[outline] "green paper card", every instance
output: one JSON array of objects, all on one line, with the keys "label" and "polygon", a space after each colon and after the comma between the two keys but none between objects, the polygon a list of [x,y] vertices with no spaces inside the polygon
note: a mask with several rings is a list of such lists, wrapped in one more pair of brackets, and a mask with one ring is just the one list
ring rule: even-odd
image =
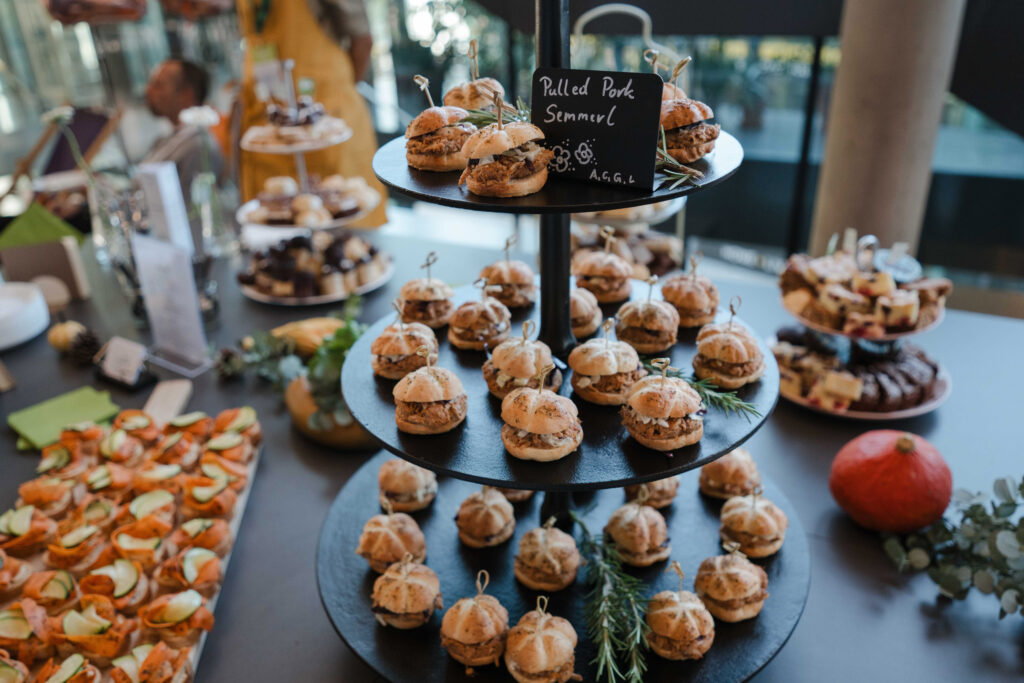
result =
[{"label": "green paper card", "polygon": [[12,247],[59,241],[62,237],[69,236],[74,237],[80,245],[84,240],[84,235],[69,224],[37,203],[32,203],[21,215],[12,221],[0,236],[0,249]]},{"label": "green paper card", "polygon": [[111,401],[109,392],[101,392],[91,387],[83,387],[10,414],[8,418],[8,425],[18,433],[21,438],[37,449],[56,442],[59,438],[61,430],[67,425],[85,421],[104,422],[116,415],[121,408]]}]

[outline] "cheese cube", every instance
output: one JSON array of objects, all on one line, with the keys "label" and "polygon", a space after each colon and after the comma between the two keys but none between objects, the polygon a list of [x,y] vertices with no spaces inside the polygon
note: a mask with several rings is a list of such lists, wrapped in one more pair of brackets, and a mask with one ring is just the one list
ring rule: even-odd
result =
[{"label": "cheese cube", "polygon": [[824,381],[824,390],[834,397],[852,402],[860,399],[863,386],[863,381],[852,374],[848,372],[833,372],[826,373]]},{"label": "cheese cube", "polygon": [[803,389],[801,375],[794,370],[780,365],[779,371],[780,375],[780,393],[785,396],[800,398],[803,394]]},{"label": "cheese cube", "polygon": [[867,297],[849,290],[837,283],[827,284],[820,292],[818,299],[824,309],[833,314],[841,316],[854,312],[865,312],[870,310],[871,304]]},{"label": "cheese cube", "polygon": [[785,294],[783,298],[783,305],[786,310],[795,315],[800,315],[808,303],[812,300],[813,296],[809,290],[803,289],[798,289]]},{"label": "cheese cube", "polygon": [[852,255],[842,252],[837,252],[831,255],[813,259],[808,266],[808,274],[812,282],[821,286],[831,283],[848,283],[858,270]]},{"label": "cheese cube", "polygon": [[835,396],[827,391],[823,382],[818,382],[812,386],[807,396],[808,402],[829,411],[836,412],[845,412],[849,407],[851,401]]},{"label": "cheese cube", "polygon": [[885,335],[885,328],[878,316],[874,313],[865,313],[853,312],[848,315],[843,326],[843,333],[863,338],[877,338]]}]

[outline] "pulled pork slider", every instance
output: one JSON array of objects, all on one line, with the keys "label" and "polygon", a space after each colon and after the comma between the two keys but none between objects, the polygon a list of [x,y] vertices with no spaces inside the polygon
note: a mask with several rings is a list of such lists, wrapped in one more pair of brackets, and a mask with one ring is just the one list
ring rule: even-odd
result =
[{"label": "pulled pork slider", "polygon": [[582,339],[592,334],[600,327],[602,319],[602,313],[597,300],[593,293],[587,289],[576,287],[570,291],[570,322],[574,336],[578,339]]},{"label": "pulled pork slider", "polygon": [[671,505],[677,492],[679,484],[678,477],[673,476],[668,478],[637,485],[626,486],[624,489],[627,501],[636,501],[649,506],[660,509]]},{"label": "pulled pork slider", "polygon": [[629,301],[621,307],[616,315],[616,335],[618,339],[629,344],[639,352],[647,354],[661,352],[670,348],[676,343],[679,324],[679,316],[675,308],[668,302],[657,300]]},{"label": "pulled pork slider", "polygon": [[371,608],[377,621],[382,625],[405,630],[420,627],[429,621],[435,609],[443,609],[443,602],[439,580],[435,572],[407,555],[402,561],[391,564],[382,575],[375,580],[371,600]]},{"label": "pulled pork slider", "polygon": [[[396,422],[401,431],[412,434],[438,434],[452,430],[464,420],[467,412],[467,398],[461,382],[454,373],[446,369],[429,365],[408,374],[397,383],[393,390],[396,406]],[[424,346],[419,351],[428,352]]]},{"label": "pulled pork slider", "polygon": [[410,554],[415,561],[422,562],[426,556],[425,538],[415,519],[404,513],[389,513],[372,516],[364,526],[358,542],[356,553],[365,558],[374,572],[383,573],[388,566],[405,558],[406,554]]},{"label": "pulled pork slider", "polygon": [[538,596],[537,609],[526,613],[508,633],[505,654],[506,669],[518,683],[564,683],[570,679],[581,680],[574,672],[575,648],[579,638],[569,620],[546,613],[547,596]]},{"label": "pulled pork slider", "polygon": [[511,313],[499,300],[485,295],[482,300],[463,303],[455,310],[449,321],[448,338],[450,343],[459,349],[472,350],[481,350],[494,347],[509,337]]},{"label": "pulled pork slider", "polygon": [[424,346],[436,353],[439,344],[431,328],[421,323],[404,323],[400,321],[386,327],[371,345],[371,362],[374,373],[381,377],[397,380],[402,378],[411,372],[425,366],[427,362],[426,357],[417,354],[415,350]]},{"label": "pulled pork slider", "polygon": [[702,467],[699,476],[699,487],[701,492],[712,497],[725,499],[751,494],[761,486],[761,478],[755,462],[746,448],[739,447],[716,460]]},{"label": "pulled pork slider", "polygon": [[669,558],[671,548],[665,519],[655,508],[633,501],[625,504],[617,509],[610,518],[604,529],[605,534],[619,551],[622,561],[632,566],[645,567]]},{"label": "pulled pork slider", "polygon": [[749,557],[762,558],[776,553],[782,546],[788,524],[787,516],[770,501],[756,494],[730,498],[722,507],[721,514],[720,537],[724,543],[738,543],[740,551]]},{"label": "pulled pork slider", "polygon": [[561,590],[572,584],[575,580],[581,559],[573,536],[553,526],[556,518],[552,517],[541,527],[533,529],[522,536],[514,563],[514,574],[522,584],[533,590],[553,592]]},{"label": "pulled pork slider", "polygon": [[513,508],[504,495],[495,488],[484,486],[481,490],[473,493],[462,502],[455,518],[460,540],[469,547],[480,548],[499,545],[509,539],[514,532],[515,520]]},{"label": "pulled pork slider", "polygon": [[538,191],[545,185],[548,175],[547,165],[553,157],[553,153],[534,142],[544,138],[544,134],[538,127],[526,122],[512,122],[504,125],[499,122],[484,127],[471,136],[463,148],[468,157],[468,165],[459,180],[459,185],[465,182],[469,191],[480,196],[501,197],[515,197],[528,195]]},{"label": "pulled pork slider", "polygon": [[382,507],[386,509],[389,504],[394,511],[410,512],[424,509],[430,505],[435,498],[438,488],[436,477],[433,472],[398,458],[393,458],[383,463],[378,472],[379,498]]},{"label": "pulled pork slider", "polygon": [[545,389],[520,388],[514,391],[502,400],[501,418],[506,424],[502,427],[501,438],[508,452],[516,458],[546,462],[559,459],[576,450],[582,440],[583,432],[576,407],[572,400]]},{"label": "pulled pork slider", "polygon": [[498,664],[504,651],[508,629],[508,612],[497,599],[483,593],[489,580],[487,570],[481,570],[477,577],[477,593],[475,597],[460,599],[445,613],[441,628],[441,644],[452,658],[468,667]]},{"label": "pulled pork slider", "polygon": [[486,109],[493,106],[495,92],[503,98],[505,91],[500,82],[493,78],[486,77],[475,79],[449,89],[443,96],[443,101],[446,106],[460,107],[467,110],[476,109]]},{"label": "pulled pork slider", "polygon": [[519,260],[510,260],[506,259],[488,265],[481,271],[480,276],[485,282],[485,292],[510,308],[518,308],[529,307],[534,303],[537,293],[537,288],[534,281],[534,273],[528,264]]},{"label": "pulled pork slider", "polygon": [[406,140],[406,155],[409,166],[423,171],[449,171],[465,169],[467,162],[467,157],[463,149],[465,143],[476,130],[476,126],[470,123],[461,121],[469,114],[466,110],[457,106],[431,106],[411,121],[405,133]]},{"label": "pulled pork slider", "polygon": [[574,273],[577,285],[593,293],[599,303],[615,303],[627,300],[631,292],[630,278],[634,271],[625,259],[609,251],[590,251],[579,256],[574,262]]},{"label": "pulled pork slider", "polygon": [[662,285],[662,296],[669,303],[674,306],[679,316],[679,326],[687,328],[700,326],[714,321],[719,301],[719,293],[714,284],[706,277],[697,275],[694,267],[689,275],[678,275],[668,278]]},{"label": "pulled pork slider", "polygon": [[690,163],[698,160],[711,152],[720,133],[720,125],[706,123],[715,116],[712,110],[706,103],[686,98],[661,101],[661,125],[664,130],[668,154],[681,163]]},{"label": "pulled pork slider", "polygon": [[633,385],[647,374],[634,348],[623,341],[611,341],[607,337],[603,339],[592,339],[574,348],[567,361],[573,371],[571,383],[575,392],[583,399],[589,402],[601,405],[621,405],[625,403]]},{"label": "pulled pork slider", "polygon": [[701,564],[695,579],[695,589],[697,594],[714,617],[720,620],[732,623],[752,618],[759,614],[768,595],[767,589],[768,581],[767,574],[763,568],[749,561],[741,552],[731,553],[705,559]]},{"label": "pulled pork slider", "polygon": [[633,387],[626,404],[621,410],[623,424],[632,436],[641,444],[655,450],[668,451],[697,443],[703,435],[702,401],[699,395],[686,381],[680,378],[663,376],[648,376],[638,381]]},{"label": "pulled pork slider", "polygon": [[500,488],[500,487],[496,489],[503,494],[509,502],[514,503],[524,502],[532,497],[534,490],[522,489]]},{"label": "pulled pork slider", "polygon": [[444,281],[427,277],[414,279],[404,284],[400,291],[399,297],[402,305],[401,316],[403,322],[409,323],[420,322],[431,328],[438,328],[447,324],[453,308],[452,299],[454,292]]},{"label": "pulled pork slider", "polygon": [[[528,339],[536,325],[532,320],[523,323],[523,337],[506,340],[493,349],[491,357],[484,362],[482,371],[491,394],[502,400],[514,390],[520,388],[540,388],[540,371],[553,362],[550,348],[540,340],[535,341]],[[561,386],[562,378],[561,372],[555,369],[544,378],[544,387],[554,390]]]},{"label": "pulled pork slider", "polygon": [[765,362],[757,340],[743,325],[731,321],[726,323],[703,325],[697,336],[697,353],[693,360],[693,367],[698,378],[709,379],[722,389],[737,389],[758,380],[764,372]]},{"label": "pulled pork slider", "polygon": [[715,630],[713,617],[699,597],[691,592],[682,590],[682,571],[677,562],[673,562],[672,568],[680,575],[680,587],[678,591],[660,591],[648,601],[646,621],[649,628],[646,638],[653,651],[664,659],[675,660],[700,659],[710,648],[714,640]]}]

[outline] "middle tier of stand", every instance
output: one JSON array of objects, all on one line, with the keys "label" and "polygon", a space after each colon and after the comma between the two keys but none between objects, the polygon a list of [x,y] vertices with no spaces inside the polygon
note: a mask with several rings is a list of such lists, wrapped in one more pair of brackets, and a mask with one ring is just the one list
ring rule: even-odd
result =
[{"label": "middle tier of stand", "polygon": [[[572,397],[578,408],[585,437],[578,450],[556,462],[537,462],[517,459],[505,451],[500,436],[503,423],[500,417],[501,402],[489,393],[481,368],[487,357],[484,352],[458,350],[447,343],[447,327],[437,330],[440,347],[437,365],[457,373],[469,398],[466,421],[449,433],[437,435],[410,435],[397,430],[392,392],[396,382],[372,374],[370,344],[396,316],[390,315],[372,325],[352,347],[342,370],[342,391],[355,420],[380,441],[385,449],[422,467],[457,478],[499,487],[557,491],[573,491],[615,487],[661,479],[699,467],[738,447],[759,429],[776,406],[779,390],[779,372],[773,355],[756,332],[767,367],[760,381],[737,390],[740,397],[754,405],[760,416],[729,415],[710,407],[704,418],[704,435],[699,443],[667,454],[651,450],[634,441],[622,425],[618,407],[593,405],[574,396],[570,382],[571,371],[562,364],[563,382],[560,393]],[[668,352],[656,355],[672,356],[672,366],[691,374],[697,328],[680,331],[679,342]],[[520,333],[522,321],[539,316],[538,303],[531,308],[514,310],[512,336]],[[468,285],[455,290],[455,305],[480,297],[478,289]],[[633,280],[633,299],[647,298],[647,285]],[[606,318],[614,315],[619,305],[602,306]],[[719,320],[728,320],[728,313],[720,313]]]},{"label": "middle tier of stand", "polygon": [[[693,183],[684,183],[674,188],[665,187],[648,192],[629,187],[563,179],[552,172],[545,186],[538,192],[524,197],[498,198],[477,196],[457,184],[460,172],[436,172],[420,171],[407,166],[404,137],[397,138],[383,145],[373,157],[373,171],[385,185],[412,198],[452,207],[472,210],[524,214],[570,213],[608,210],[654,203],[687,195],[716,184],[731,176],[739,167],[743,158],[743,148],[734,136],[722,131],[716,142],[716,148],[705,157],[688,165],[705,175]],[[655,150],[651,148],[650,153],[653,162]],[[656,183],[665,178],[656,175]]]}]

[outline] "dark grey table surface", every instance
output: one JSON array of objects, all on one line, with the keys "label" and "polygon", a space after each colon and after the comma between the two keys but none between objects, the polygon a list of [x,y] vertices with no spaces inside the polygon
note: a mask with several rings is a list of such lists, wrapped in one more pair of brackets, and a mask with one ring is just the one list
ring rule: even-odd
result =
[{"label": "dark grey table surface", "polygon": [[[841,445],[864,430],[885,426],[916,431],[940,448],[952,467],[956,486],[988,491],[995,476],[1024,474],[1024,451],[1021,447],[1024,322],[950,310],[943,325],[915,340],[947,366],[955,386],[949,402],[931,415],[895,423],[856,423],[813,414],[782,401],[764,428],[747,444],[761,467],[790,498],[808,532],[812,556],[812,584],[805,614],[788,644],[757,678],[761,681],[1021,680],[1024,675],[1024,621],[1018,616],[998,621],[996,600],[988,595],[953,604],[937,600],[935,588],[925,576],[904,577],[892,570],[876,535],[853,526],[833,504],[826,483],[831,458]],[[197,379],[190,408],[213,412],[243,403],[256,406],[264,426],[265,448],[216,613],[217,622],[198,668],[197,682],[372,681],[376,678],[336,636],[319,602],[314,572],[316,546],[322,520],[341,486],[370,455],[337,454],[307,441],[293,430],[278,396],[255,378],[223,384],[211,372]],[[0,355],[18,381],[17,389],[0,395],[0,416],[95,380],[90,373],[60,359],[42,337]],[[404,278],[416,276],[425,251],[436,247],[444,258],[437,274],[454,283],[472,282],[481,266],[499,256],[496,252],[386,236],[373,238],[396,256],[397,276],[388,286],[366,297],[363,318],[370,321],[386,313]],[[220,325],[209,333],[213,344],[226,345],[249,332],[332,309],[280,309],[244,300],[234,283],[232,266],[224,262],[215,269],[222,285]],[[95,328],[103,335],[137,336],[117,287],[91,267],[95,291],[91,301],[72,305],[70,316]],[[743,297],[743,316],[763,337],[789,322],[774,288],[720,280],[723,301],[736,293]],[[0,508],[14,503],[17,485],[32,476],[37,455],[15,451],[15,434],[0,427]],[[147,394],[110,389],[115,401],[125,407],[141,407]],[[369,511],[354,511],[352,524],[359,524]]]}]

